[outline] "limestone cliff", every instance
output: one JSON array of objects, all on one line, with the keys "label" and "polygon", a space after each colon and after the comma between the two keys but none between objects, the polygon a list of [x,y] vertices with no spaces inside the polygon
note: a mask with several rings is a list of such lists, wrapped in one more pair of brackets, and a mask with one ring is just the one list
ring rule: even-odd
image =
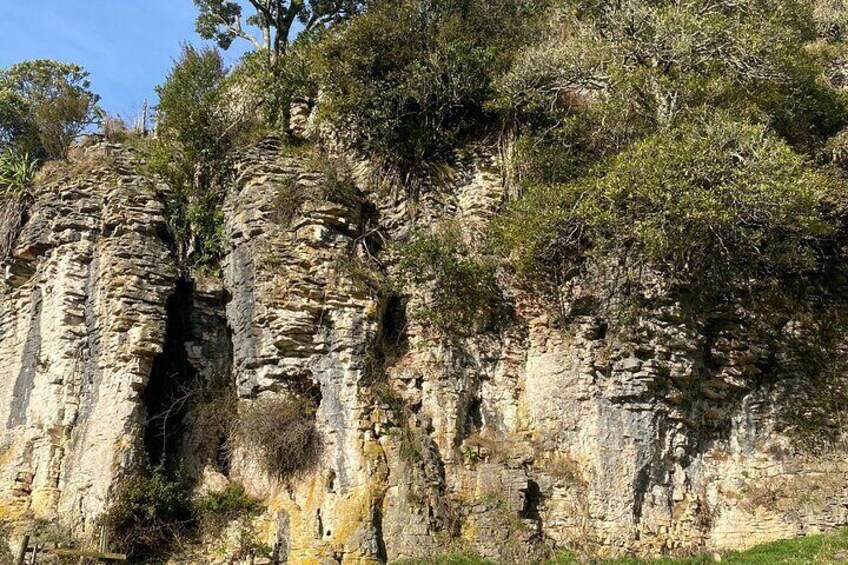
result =
[{"label": "limestone cliff", "polygon": [[[568,324],[555,323],[550,313],[502,280],[516,312],[500,329],[457,340],[439,337],[412,314],[412,305],[427,298],[423,288],[388,295],[363,282],[360,271],[393,270],[386,243],[451,220],[473,244],[506,196],[497,159],[483,151],[467,156],[450,178],[423,187],[416,201],[360,183],[358,198],[341,203],[321,190],[327,178],[313,163],[270,138],[238,157],[236,180],[224,206],[227,247],[220,278],[181,275],[173,256],[163,211],[168,189],[135,173],[133,153],[101,142],[87,147],[68,166],[44,173],[12,239],[0,301],[0,517],[21,532],[36,520],[55,522],[81,538],[93,537],[118,483],[138,462],[178,454],[187,473],[205,482],[241,481],[267,508],[251,524],[267,562],[364,564],[436,554],[458,546],[504,562],[527,563],[545,547],[578,547],[605,554],[736,548],[848,524],[848,462],[838,449],[803,450],[794,445],[788,414],[815,412],[816,386],[737,320],[702,328],[688,319],[674,303],[658,303],[628,336],[609,332],[609,320],[574,309]],[[149,416],[161,410],[157,396],[187,373],[237,391],[240,412],[261,398],[307,396],[315,400],[320,459],[309,469],[280,480],[268,474],[250,451],[234,441],[225,464],[217,455],[220,439],[201,436],[187,418],[174,448],[150,436]],[[189,563],[231,563],[234,553],[225,536],[182,560]],[[308,196],[292,218],[280,213],[280,198],[295,189]]]}]

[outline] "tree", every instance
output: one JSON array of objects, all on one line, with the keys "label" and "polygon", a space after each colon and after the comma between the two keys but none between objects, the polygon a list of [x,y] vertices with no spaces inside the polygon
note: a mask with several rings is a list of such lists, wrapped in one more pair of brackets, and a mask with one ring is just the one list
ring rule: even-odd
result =
[{"label": "tree", "polygon": [[0,107],[0,117],[3,121],[0,129],[5,137],[21,140],[35,130],[41,146],[40,152],[51,158],[64,158],[71,144],[87,127],[97,122],[101,113],[97,104],[100,98],[90,90],[89,73],[78,65],[42,59],[19,63],[0,73]]},{"label": "tree", "polygon": [[[359,0],[247,0],[255,13],[243,20],[243,5],[237,1],[217,0],[194,0],[200,11],[196,24],[197,32],[205,39],[214,39],[222,49],[228,49],[234,40],[242,39],[251,43],[257,51],[266,51],[270,65],[275,66],[280,57],[285,55],[291,39],[292,29],[296,21],[300,22],[307,31],[341,20],[360,11],[366,2]],[[258,28],[261,34],[261,39],[250,33],[248,25]]]},{"label": "tree", "polygon": [[214,263],[220,253],[222,217],[219,204],[223,196],[222,184],[228,171],[227,153],[231,147],[233,128],[222,108],[222,88],[227,75],[220,53],[215,48],[197,49],[184,44],[181,56],[176,62],[164,84],[155,88],[160,100],[157,108],[158,126],[158,137],[151,146],[148,164],[154,172],[166,180],[172,189],[169,201],[169,218],[177,243],[179,257],[184,264],[199,265]]},{"label": "tree", "polygon": [[454,149],[492,129],[494,121],[486,103],[492,96],[492,82],[509,67],[514,52],[534,35],[537,17],[547,3],[543,0],[388,0],[371,5],[367,12],[334,31],[322,42],[315,67],[322,90],[321,114],[346,136],[351,146],[362,153],[370,155],[409,179],[427,164],[448,160]]}]

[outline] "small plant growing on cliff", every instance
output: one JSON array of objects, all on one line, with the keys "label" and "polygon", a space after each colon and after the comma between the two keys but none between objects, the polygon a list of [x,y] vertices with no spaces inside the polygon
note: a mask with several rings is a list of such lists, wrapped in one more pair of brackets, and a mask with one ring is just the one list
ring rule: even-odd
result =
[{"label": "small plant growing on cliff", "polygon": [[39,161],[26,152],[22,154],[10,150],[0,153],[0,195],[4,198],[9,198],[16,199],[21,197],[33,179],[38,169]]},{"label": "small plant growing on cliff", "polygon": [[257,500],[249,496],[241,484],[233,481],[229,483],[224,491],[208,493],[194,501],[194,506],[199,522],[207,533],[215,533],[219,531],[228,523],[241,517],[253,515],[260,510],[261,506]]},{"label": "small plant growing on cliff", "polygon": [[264,398],[255,401],[240,414],[235,432],[237,441],[247,449],[250,454],[257,458],[268,473],[281,477],[288,477],[308,469],[314,464],[320,452],[320,440],[315,424],[316,406],[311,400],[301,398]]},{"label": "small plant growing on cliff", "polygon": [[431,235],[420,233],[413,236],[411,240],[397,247],[399,272],[406,285],[424,287],[427,297],[424,304],[413,310],[414,314],[448,336],[465,335],[494,328],[506,315],[505,302],[497,282],[494,264],[483,258],[474,256],[469,248],[462,243],[456,230],[450,228]]}]

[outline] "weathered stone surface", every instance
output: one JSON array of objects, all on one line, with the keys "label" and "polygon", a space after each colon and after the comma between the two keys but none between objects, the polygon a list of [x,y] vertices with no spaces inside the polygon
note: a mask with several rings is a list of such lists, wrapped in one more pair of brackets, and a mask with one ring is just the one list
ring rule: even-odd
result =
[{"label": "weathered stone surface", "polygon": [[161,237],[165,232],[161,188],[134,173],[131,156],[113,146],[98,144],[83,149],[66,168],[59,169],[36,185],[26,221],[5,264],[6,274],[0,299],[0,443],[0,519],[16,521],[24,518],[55,521],[79,535],[92,535],[95,520],[106,508],[110,490],[129,464],[139,456],[139,443],[145,415],[139,399],[149,375],[153,358],[161,349],[165,323],[165,302],[173,288],[176,272],[169,249]]},{"label": "weathered stone surface", "polygon": [[[318,461],[311,469],[283,479],[268,474],[252,452],[231,438],[232,457],[225,469],[211,465],[220,440],[189,432],[184,441],[182,462],[203,493],[219,491],[237,480],[268,507],[260,516],[240,520],[174,563],[256,563],[265,562],[361,564],[436,554],[456,546],[507,562],[530,563],[544,546],[574,546],[603,554],[726,550],[773,539],[822,531],[848,523],[848,467],[842,450],[808,452],[794,445],[786,415],[815,397],[788,360],[737,319],[706,328],[686,318],[677,304],[662,301],[662,281],[657,281],[656,302],[628,334],[611,332],[606,318],[587,314],[585,289],[564,290],[565,325],[525,292],[502,281],[517,313],[502,330],[455,340],[436,335],[399,300],[374,291],[355,270],[394,269],[383,243],[450,222],[474,248],[507,194],[494,157],[481,149],[460,159],[456,169],[421,184],[415,207],[406,195],[373,189],[360,174],[361,204],[333,202],[324,189],[327,180],[307,158],[289,153],[271,138],[237,159],[237,180],[225,203],[227,246],[222,280],[193,280],[189,330],[179,337],[188,363],[206,381],[223,378],[238,394],[240,412],[264,397],[311,397],[317,402],[316,424],[322,447]],[[109,489],[133,461],[143,457],[144,392],[156,357],[165,344],[166,302],[180,284],[166,243],[160,191],[120,161],[76,175],[55,176],[38,185],[28,218],[9,257],[0,309],[0,419],[0,518],[58,520],[84,535],[107,506]],[[247,558],[237,549],[247,531],[260,548]],[[307,197],[294,213],[283,205],[294,191]],[[409,305],[423,300],[421,289],[406,288]],[[297,118],[300,130],[309,119],[305,109]]]}]

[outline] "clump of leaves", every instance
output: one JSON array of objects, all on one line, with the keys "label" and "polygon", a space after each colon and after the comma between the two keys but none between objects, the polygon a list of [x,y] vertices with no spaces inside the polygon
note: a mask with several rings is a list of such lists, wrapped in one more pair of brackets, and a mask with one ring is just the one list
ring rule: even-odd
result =
[{"label": "clump of leaves", "polygon": [[763,291],[786,292],[785,283],[814,273],[823,263],[822,248],[836,227],[824,211],[845,197],[843,182],[816,170],[765,127],[737,122],[722,114],[695,120],[637,143],[610,161],[595,174],[564,185],[545,185],[532,188],[523,198],[512,203],[495,225],[495,246],[519,275],[530,281],[554,282],[555,287],[579,273],[580,263],[588,259],[602,261],[609,258],[632,265],[643,265],[660,273],[668,286],[701,304],[715,304],[723,301],[754,296]]},{"label": "clump of leaves", "polygon": [[486,102],[491,96],[493,79],[507,67],[512,53],[529,35],[533,26],[532,16],[546,3],[517,0],[462,0],[458,1],[391,0],[376,3],[364,14],[352,20],[323,42],[315,64],[325,98],[319,109],[348,139],[355,148],[405,174],[416,171],[427,162],[444,160],[468,138],[479,135],[491,124]]},{"label": "clump of leaves", "polygon": [[421,287],[425,290],[424,304],[413,311],[413,315],[424,320],[438,330],[449,336],[460,336],[491,329],[501,323],[506,315],[505,301],[497,282],[495,264],[488,259],[473,255],[468,246],[463,243],[457,230],[449,228],[433,234],[417,233],[406,243],[399,244],[396,249],[400,276],[406,284]]},{"label": "clump of leaves", "polygon": [[239,416],[235,431],[237,441],[262,464],[266,472],[279,477],[288,477],[308,469],[315,463],[320,453],[320,438],[315,425],[316,406],[311,400],[300,398],[271,397],[258,399],[248,406]]},{"label": "clump of leaves", "polygon": [[207,532],[214,532],[224,527],[228,523],[243,516],[251,516],[261,508],[260,502],[247,494],[244,488],[239,482],[231,481],[223,491],[208,493],[194,501],[194,508],[201,524]]},{"label": "clump of leaves", "polygon": [[27,189],[38,170],[39,165],[39,161],[26,152],[22,154],[10,150],[0,152],[0,192],[3,198],[10,198],[15,199],[20,198]]}]

